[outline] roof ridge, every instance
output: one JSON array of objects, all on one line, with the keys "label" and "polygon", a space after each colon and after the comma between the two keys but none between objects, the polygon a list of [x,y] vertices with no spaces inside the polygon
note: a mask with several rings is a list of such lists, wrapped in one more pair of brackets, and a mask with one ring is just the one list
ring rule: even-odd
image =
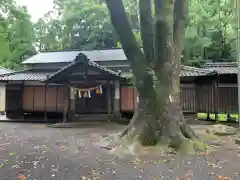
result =
[{"label": "roof ridge", "polygon": [[[108,68],[98,64],[98,63],[95,62],[88,59],[84,59],[87,60],[87,64],[89,66],[96,68],[100,69],[99,70],[107,72],[115,76],[117,76],[121,77],[120,74]],[[72,67],[73,66],[78,65],[78,64],[86,62],[86,61],[83,61],[75,59],[76,60],[66,66],[57,71],[49,76],[47,79],[48,80],[52,81],[51,80],[52,78],[56,76],[62,72],[67,70],[67,69]],[[80,54],[82,54],[81,52]]]},{"label": "roof ridge", "polygon": [[78,49],[74,49],[60,50],[53,50],[47,51],[49,50],[45,51],[38,51],[41,53],[56,52],[70,52],[77,51],[82,52],[86,51],[84,52],[89,51],[100,51],[115,50],[123,50],[123,48],[109,48],[107,49],[92,49],[86,50]]},{"label": "roof ridge", "polygon": [[218,67],[236,67],[237,66],[237,62],[208,62],[210,63],[205,63],[204,66],[205,68]]},{"label": "roof ridge", "polygon": [[190,66],[181,65],[181,68],[187,70],[201,71],[204,72],[210,72],[210,70],[209,69],[196,67]]}]

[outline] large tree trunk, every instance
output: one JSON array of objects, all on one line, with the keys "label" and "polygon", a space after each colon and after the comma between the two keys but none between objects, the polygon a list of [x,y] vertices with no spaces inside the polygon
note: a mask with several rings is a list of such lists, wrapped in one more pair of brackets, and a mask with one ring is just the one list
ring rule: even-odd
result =
[{"label": "large tree trunk", "polygon": [[187,125],[184,119],[180,103],[180,80],[182,40],[185,18],[183,9],[185,8],[186,0],[177,0],[173,1],[165,0],[155,0],[155,15],[154,24],[152,18],[151,1],[139,0],[139,4],[141,27],[141,33],[143,44],[143,53],[135,39],[129,23],[121,0],[106,0],[107,5],[109,10],[112,23],[116,30],[119,36],[125,53],[128,59],[131,63],[133,73],[135,77],[135,84],[138,91],[139,99],[133,118],[125,131],[123,132],[121,137],[126,135],[133,139],[138,139],[143,145],[153,145],[160,141],[166,142],[173,146],[179,143],[181,138],[196,138],[195,134]]}]

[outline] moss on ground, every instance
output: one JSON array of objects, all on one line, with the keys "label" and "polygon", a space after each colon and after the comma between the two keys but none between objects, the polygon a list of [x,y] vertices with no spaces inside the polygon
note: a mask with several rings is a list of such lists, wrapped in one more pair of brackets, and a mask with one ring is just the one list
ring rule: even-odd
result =
[{"label": "moss on ground", "polygon": [[203,141],[199,140],[194,140],[188,139],[183,137],[181,140],[181,141],[178,146],[173,147],[175,151],[180,153],[183,154],[193,154],[197,152],[200,152],[205,151],[206,147],[207,149],[207,143],[206,145]]},{"label": "moss on ground", "polygon": [[200,151],[201,152],[206,150],[207,146],[208,145],[203,142],[204,141],[198,140],[193,140],[192,143],[193,141],[193,146],[196,152]]},{"label": "moss on ground", "polygon": [[219,139],[219,137],[213,134],[207,134],[209,133],[205,134],[201,136],[201,140],[206,143]]}]

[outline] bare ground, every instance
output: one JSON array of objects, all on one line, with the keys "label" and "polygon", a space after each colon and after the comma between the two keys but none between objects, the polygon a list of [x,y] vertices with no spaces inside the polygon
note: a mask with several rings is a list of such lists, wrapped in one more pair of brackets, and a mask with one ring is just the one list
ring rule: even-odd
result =
[{"label": "bare ground", "polygon": [[[60,129],[46,127],[44,124],[18,123],[0,123],[0,180],[14,180],[24,178],[28,180],[46,180],[50,179],[63,180],[77,180],[86,178],[93,179],[111,180],[120,179],[131,180],[136,179],[168,179],[172,180],[180,179],[203,180],[218,179],[218,176],[227,177],[230,179],[239,179],[238,174],[240,170],[239,166],[240,162],[240,149],[233,142],[233,137],[222,137],[213,143],[211,143],[212,151],[208,153],[199,153],[195,155],[183,155],[160,153],[151,149],[149,153],[137,156],[131,155],[117,156],[104,149],[100,148],[98,144],[100,138],[108,133],[113,133],[118,131],[123,128],[119,125],[113,124],[104,126],[82,128]],[[201,125],[193,127],[200,133],[205,133],[205,129],[210,126]]]}]

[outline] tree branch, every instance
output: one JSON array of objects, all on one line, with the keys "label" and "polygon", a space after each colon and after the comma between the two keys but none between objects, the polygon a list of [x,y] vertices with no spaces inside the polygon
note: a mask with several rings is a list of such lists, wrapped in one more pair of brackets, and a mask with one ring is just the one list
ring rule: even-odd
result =
[{"label": "tree branch", "polygon": [[[154,53],[154,63],[155,73],[157,74],[162,73],[160,72],[165,73],[162,69],[164,65],[167,61],[169,65],[171,65],[172,57],[172,6],[172,2],[168,0],[156,0],[154,1],[155,9],[155,32]],[[170,75],[170,71],[168,74]]]},{"label": "tree branch", "polygon": [[154,59],[154,48],[153,41],[154,37],[153,22],[152,11],[152,7],[151,0],[139,0],[140,21],[141,35],[141,36],[143,47],[143,48],[146,58],[149,63],[153,61]]},{"label": "tree branch", "polygon": [[186,21],[188,14],[188,5],[187,0],[174,0],[174,4],[173,21],[174,19],[173,26],[173,35],[175,46],[179,48],[180,47],[182,51],[183,47],[182,46],[184,31],[186,25]]},{"label": "tree branch", "polygon": [[174,0],[174,4],[173,21],[173,34],[174,50],[174,54],[175,62],[173,68],[174,68],[174,72],[173,76],[174,80],[173,83],[174,83],[176,88],[172,91],[179,91],[179,88],[177,88],[180,84],[180,80],[179,76],[181,69],[181,58],[183,47],[183,42],[184,30],[186,25],[186,21],[188,13],[188,5],[187,0]]},{"label": "tree branch", "polygon": [[140,72],[145,72],[145,71],[147,67],[147,63],[144,54],[138,44],[131,28],[131,26],[127,17],[122,0],[105,0],[110,14],[111,21],[116,31],[119,36],[124,52],[128,60],[131,62],[134,75],[136,76],[140,75]]}]

